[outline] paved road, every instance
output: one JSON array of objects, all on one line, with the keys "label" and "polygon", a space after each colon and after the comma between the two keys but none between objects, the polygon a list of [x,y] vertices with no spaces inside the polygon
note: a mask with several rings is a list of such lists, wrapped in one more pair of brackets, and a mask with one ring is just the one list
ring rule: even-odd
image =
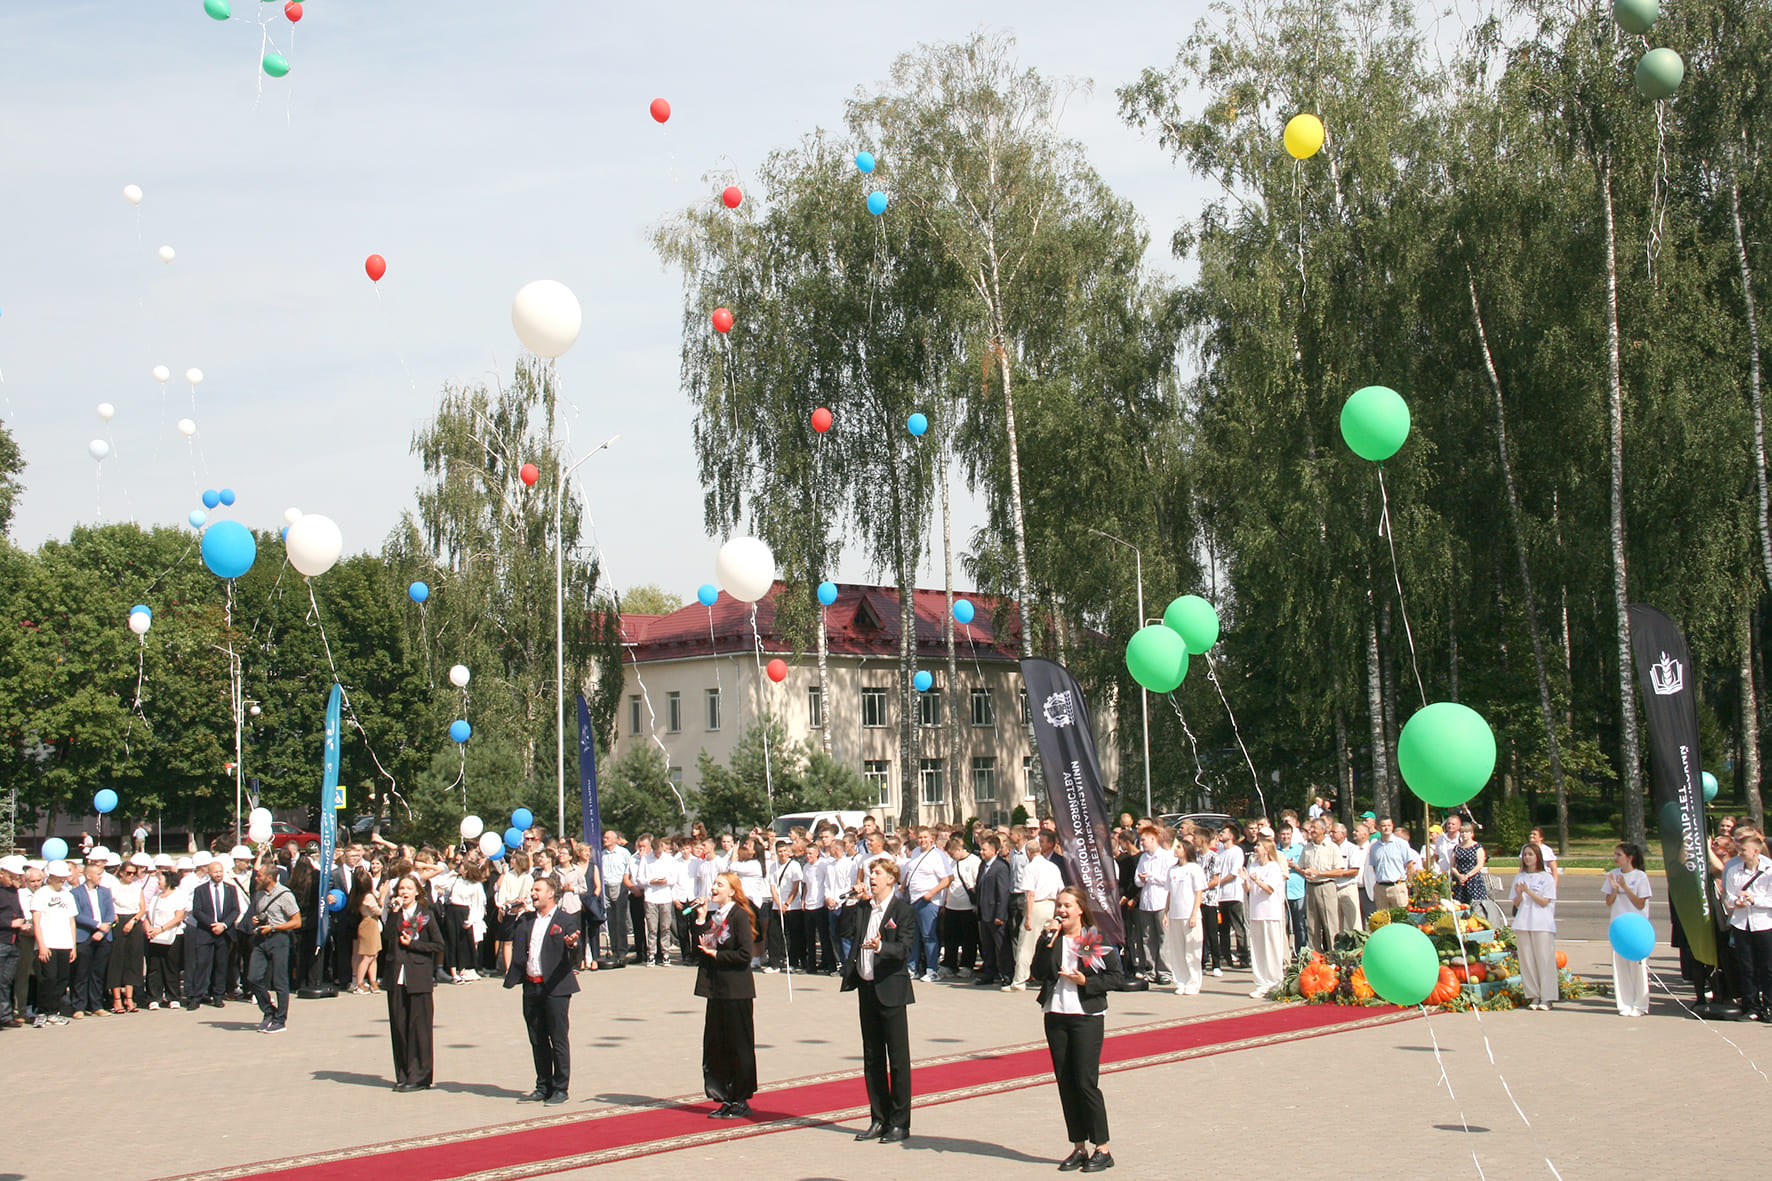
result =
[{"label": "paved road", "polygon": [[[1607,905],[1600,894],[1603,875],[1568,872],[1560,880],[1556,911],[1559,942],[1584,940],[1606,942],[1608,926]],[[1666,906],[1667,890],[1665,874],[1657,872],[1649,874],[1653,891],[1650,909],[1659,947],[1666,948],[1671,937]],[[1511,876],[1506,876],[1503,883],[1511,884]]]}]

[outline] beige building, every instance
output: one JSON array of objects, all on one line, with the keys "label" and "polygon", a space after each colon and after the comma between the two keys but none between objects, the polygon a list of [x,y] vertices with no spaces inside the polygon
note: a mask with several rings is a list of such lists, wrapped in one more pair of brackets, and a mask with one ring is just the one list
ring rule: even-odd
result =
[{"label": "beige building", "polygon": [[[673,780],[697,787],[697,757],[704,749],[716,762],[728,763],[741,733],[767,709],[784,721],[790,740],[826,745],[833,757],[859,771],[876,793],[869,808],[888,828],[903,814],[898,677],[900,620],[896,589],[840,584],[836,601],[825,610],[826,682],[821,684],[816,649],[796,657],[774,627],[777,584],[755,609],[722,593],[711,608],[697,602],[667,615],[623,615],[627,661],[614,747],[618,756],[636,742],[661,743]],[[915,696],[914,805],[918,822],[959,821],[971,816],[1003,824],[1019,804],[1032,816],[1043,812],[1033,774],[1026,706],[1013,635],[998,638],[992,631],[993,600],[971,597],[977,611],[971,624],[956,624],[958,682],[949,684],[943,623],[948,609],[944,591],[918,590],[915,594],[918,668],[931,673],[933,685]],[[1093,710],[1110,793],[1117,770],[1112,732],[1102,727],[1101,710]],[[766,666],[777,657],[788,664],[784,681],[769,680]],[[953,750],[952,722],[957,722],[958,757]]]}]

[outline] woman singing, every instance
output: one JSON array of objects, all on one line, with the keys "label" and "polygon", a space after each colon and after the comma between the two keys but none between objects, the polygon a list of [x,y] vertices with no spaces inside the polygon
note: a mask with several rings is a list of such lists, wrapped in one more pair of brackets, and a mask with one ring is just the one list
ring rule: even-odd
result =
[{"label": "woman singing", "polygon": [[[1059,896],[1053,921],[1046,925],[1036,947],[1030,974],[1040,985],[1039,998],[1044,1016],[1044,1025],[1072,1151],[1059,1165],[1060,1171],[1098,1172],[1113,1167],[1105,1105],[1098,1083],[1108,992],[1119,988],[1122,980],[1120,956],[1096,931],[1086,894],[1078,887],[1066,887]],[[1094,1154],[1087,1153],[1086,1143],[1095,1143]]]},{"label": "woman singing", "polygon": [[752,1113],[747,1100],[755,1094],[757,1083],[753,1012],[755,989],[750,966],[755,944],[756,916],[736,873],[726,871],[716,876],[710,890],[711,899],[698,907],[692,928],[699,954],[695,995],[707,999],[703,1044],[704,1089],[707,1097],[721,1103],[708,1117],[720,1119],[744,1118]]},{"label": "woman singing", "polygon": [[437,915],[423,899],[424,890],[416,876],[400,877],[393,892],[393,904],[384,926],[383,937],[387,968],[386,988],[395,1076],[395,1092],[429,1089],[432,1083],[433,977],[445,951]]}]

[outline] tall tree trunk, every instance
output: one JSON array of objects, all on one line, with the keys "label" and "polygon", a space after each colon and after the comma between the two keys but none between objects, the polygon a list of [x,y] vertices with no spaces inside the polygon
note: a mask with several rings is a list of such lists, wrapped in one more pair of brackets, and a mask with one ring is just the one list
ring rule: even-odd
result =
[{"label": "tall tree trunk", "polygon": [[[1034,655],[1031,612],[1032,594],[1019,466],[1019,442],[1013,394],[1012,371],[1002,323],[1000,293],[992,313],[996,329],[991,344],[997,355],[1003,391],[1011,505],[1011,521],[1017,561],[1018,595],[1022,617],[1021,654],[1025,658]],[[992,256],[992,291],[997,293],[997,260]]]},{"label": "tall tree trunk", "polygon": [[962,777],[962,740],[960,711],[960,695],[954,614],[953,555],[951,532],[950,488],[947,444],[948,421],[943,414],[943,441],[939,479],[944,568],[945,612],[943,627],[946,651],[948,702],[947,716],[948,758],[952,783],[950,819],[956,823],[964,821],[970,807],[975,808],[970,775]]},{"label": "tall tree trunk", "polygon": [[914,583],[917,564],[913,526],[901,500],[898,505],[900,534],[897,573],[900,615],[899,678],[899,734],[901,795],[900,824],[906,826],[919,823],[920,807],[916,697],[913,680],[916,669],[917,641],[914,596]]},{"label": "tall tree trunk", "polygon": [[1348,743],[1348,733],[1344,711],[1338,703],[1334,711],[1337,769],[1337,800],[1341,821],[1348,826],[1350,833],[1353,827],[1352,819],[1358,806],[1354,798],[1352,767]]},{"label": "tall tree trunk", "polygon": [[1617,284],[1616,232],[1612,194],[1612,175],[1609,152],[1601,152],[1600,163],[1605,235],[1605,247],[1610,493],[1610,543],[1616,618],[1617,679],[1621,723],[1620,742],[1622,808],[1626,840],[1642,846],[1647,842],[1640,770],[1639,740],[1629,619],[1625,535],[1623,461],[1623,425],[1624,403],[1621,372]]},{"label": "tall tree trunk", "polygon": [[1762,561],[1768,586],[1772,588],[1772,524],[1769,520],[1769,499],[1761,379],[1761,356],[1755,299],[1752,287],[1753,277],[1745,242],[1740,204],[1739,176],[1731,171],[1731,204],[1732,224],[1743,291],[1745,321],[1749,338],[1749,377],[1754,436],[1754,461],[1758,499],[1758,515],[1757,522]]},{"label": "tall tree trunk", "polygon": [[826,608],[820,603],[818,630],[818,674],[820,691],[821,735],[822,746],[826,756],[832,756],[832,722],[831,703],[828,690],[828,636],[826,622]]},{"label": "tall tree trunk", "polygon": [[1374,810],[1382,817],[1393,816],[1394,804],[1387,757],[1387,743],[1384,722],[1384,710],[1376,611],[1372,609],[1372,598],[1369,589],[1366,645],[1367,677],[1367,699],[1373,784]]},{"label": "tall tree trunk", "polygon": [[1753,606],[1751,601],[1743,604],[1737,614],[1737,641],[1739,652],[1740,710],[1739,720],[1742,776],[1747,807],[1754,825],[1763,832],[1764,812],[1760,786],[1761,776],[1758,703],[1754,671]]},{"label": "tall tree trunk", "polygon": [[1541,716],[1556,799],[1559,855],[1567,852],[1569,838],[1569,818],[1565,780],[1533,582],[1531,577],[1517,488],[1512,467],[1503,390],[1487,338],[1473,273],[1467,262],[1467,278],[1474,323],[1486,373],[1493,393],[1497,444],[1517,564],[1522,587],[1537,684]]}]

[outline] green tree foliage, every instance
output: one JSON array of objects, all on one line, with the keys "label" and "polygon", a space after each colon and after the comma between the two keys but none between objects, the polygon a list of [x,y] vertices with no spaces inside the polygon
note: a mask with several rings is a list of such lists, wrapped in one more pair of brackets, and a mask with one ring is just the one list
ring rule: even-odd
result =
[{"label": "green tree foliage", "polygon": [[783,722],[771,714],[761,724],[748,726],[740,735],[729,764],[721,765],[704,751],[698,756],[698,773],[701,785],[698,795],[699,815],[712,831],[748,831],[752,826],[766,825],[777,815],[808,811],[861,809],[868,805],[869,790],[858,771],[829,757],[816,744],[790,742]]},{"label": "green tree foliage", "polygon": [[624,613],[661,615],[671,613],[683,606],[683,599],[655,584],[644,584],[629,589],[621,595],[621,606]]},{"label": "green tree foliage", "polygon": [[[618,758],[606,756],[599,772],[599,799],[604,829],[617,829],[632,839],[645,832],[660,834],[687,831],[688,821],[685,808],[679,805],[679,796],[670,780],[668,768],[661,750],[655,744],[635,744]],[[695,798],[684,802],[693,808],[698,802]]]},{"label": "green tree foliage", "polygon": [[0,423],[0,538],[9,532],[17,496],[24,490],[19,478],[25,466],[21,453],[10,431],[4,423]]}]

